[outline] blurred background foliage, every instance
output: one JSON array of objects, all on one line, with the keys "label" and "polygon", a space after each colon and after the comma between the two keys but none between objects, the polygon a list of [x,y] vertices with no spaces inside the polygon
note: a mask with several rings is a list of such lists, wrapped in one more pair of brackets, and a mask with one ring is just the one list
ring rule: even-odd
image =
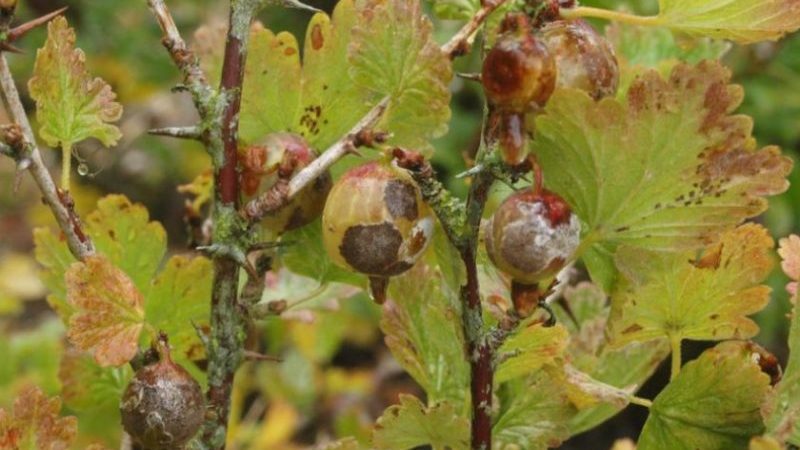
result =
[{"label": "blurred background foliage", "polygon": [[[378,328],[380,313],[363,294],[345,289],[303,291],[309,284],[281,277],[271,295],[307,298],[309,307],[253,326],[261,330],[250,346],[284,359],[281,363],[248,363],[240,372],[235,397],[232,448],[304,448],[327,439],[350,435],[365,438],[374,419],[403,392],[424,394],[390,357]],[[65,5],[70,7],[66,15],[78,33],[78,44],[87,53],[90,70],[110,82],[126,109],[120,125],[124,136],[119,146],[109,150],[91,142],[78,147],[76,156],[90,169],[73,187],[79,212],[87,214],[101,195],[115,191],[147,206],[153,219],[165,224],[173,253],[187,251],[188,236],[183,221],[184,198],[176,189],[209,167],[207,157],[199,144],[147,136],[147,128],[191,124],[196,117],[187,95],[170,91],[180,79],[160,45],[160,33],[143,1],[73,0],[22,0],[18,17],[23,21]],[[82,444],[99,441],[117,447],[119,431],[116,399],[130,374],[127,370],[97,375],[89,369],[58,375],[66,349],[62,325],[49,309],[33,255],[32,228],[54,223],[40,201],[33,181],[26,173],[18,179],[12,161],[0,158],[0,356],[0,406],[8,406],[22,385],[37,384],[49,394],[60,393],[63,382],[92,384],[98,402],[66,402],[66,412],[79,415]],[[740,111],[755,118],[755,133],[761,145],[776,144],[795,159],[800,151],[800,34],[780,42],[733,48],[724,56],[737,82],[745,86],[746,100]],[[452,120],[449,133],[435,142],[434,165],[453,191],[463,196],[467,185],[453,177],[463,170],[478,144],[483,97],[478,85],[457,77],[453,82]],[[757,340],[785,360],[788,300],[781,274],[772,277],[773,301],[757,318],[763,329]],[[616,437],[635,437],[645,418],[642,410],[630,408],[610,422],[565,444],[564,448],[609,448]],[[777,238],[800,230],[800,181],[795,170],[789,192],[770,200],[770,209],[761,219]],[[228,2],[217,0],[171,0],[170,5],[179,26],[187,37],[200,25],[224,21]],[[271,30],[289,30],[302,41],[310,13],[271,7],[259,19]],[[36,49],[44,42],[44,30],[38,30],[19,43],[25,54],[9,56],[24,96]],[[585,0],[584,5],[629,9],[646,14],[656,12],[656,0]],[[460,21],[436,21],[437,39],[443,42],[459,28]],[[476,72],[480,65],[475,53],[456,62],[457,72]],[[667,378],[661,371],[643,388],[642,395],[658,391]],[[308,4],[330,12],[336,0],[308,0]],[[695,357],[705,346],[693,343],[686,356]],[[49,165],[57,172],[56,152],[48,152]],[[665,36],[681,47],[682,37]],[[642,48],[643,57],[659,48]],[[0,110],[0,123],[9,122]]]}]

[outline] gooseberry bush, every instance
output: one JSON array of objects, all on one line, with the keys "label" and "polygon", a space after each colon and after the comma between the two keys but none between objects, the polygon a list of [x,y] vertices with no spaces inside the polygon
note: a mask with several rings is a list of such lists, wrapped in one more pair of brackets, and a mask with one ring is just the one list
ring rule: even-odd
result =
[{"label": "gooseberry bush", "polygon": [[[402,392],[376,419],[349,416],[308,440],[321,449],[556,449],[570,437],[599,426],[627,407],[648,409],[638,442],[619,441],[618,449],[778,450],[800,447],[800,317],[790,314],[789,359],[785,365],[752,340],[760,329],[750,317],[769,303],[774,240],[755,218],[767,209],[767,198],[785,192],[793,162],[774,146],[760,147],[752,136],[753,120],[736,112],[745,95],[721,60],[731,46],[778,40],[800,28],[798,0],[658,0],[658,14],[646,16],[559,0],[339,0],[331,14],[313,12],[301,47],[296,36],[267,29],[255,19],[281,7],[313,9],[293,0],[231,0],[226,24],[204,26],[188,39],[174,21],[165,0],[141,1],[161,30],[163,48],[184,80],[175,90],[191,96],[198,122],[150,131],[155,135],[198,141],[208,153],[209,169],[183,188],[193,249],[167,257],[167,234],[144,207],[116,194],[99,199],[93,212],[81,217],[71,192],[73,149],[88,138],[112,147],[124,136],[115,124],[123,112],[110,85],[90,73],[74,31],[60,12],[15,25],[15,0],[0,0],[0,82],[10,121],[1,128],[2,152],[35,180],[59,227],[34,229],[35,253],[51,304],[67,331],[59,364],[60,395],[51,398],[35,385],[22,389],[12,407],[0,410],[0,448],[18,449],[106,448],[120,443],[88,441],[81,434],[103,415],[117,418],[124,449],[289,448],[242,432],[253,419],[280,434],[292,409],[278,407],[262,418],[245,415],[243,385],[258,377],[272,396],[315,382],[306,365],[326,365],[345,328],[358,326],[357,311],[325,320],[324,312],[357,304],[380,315],[380,330],[395,363],[419,385],[418,396]],[[432,163],[450,121],[451,87],[457,83],[475,83],[486,95],[478,151],[467,155],[468,169],[456,177],[442,177]],[[35,103],[35,122],[28,117],[6,59],[18,38],[47,23],[47,40],[39,50],[26,88]],[[782,239],[778,252],[794,298],[800,276],[800,237]],[[671,368],[670,382],[652,399],[636,393],[665,359]],[[269,339],[304,311],[317,326],[291,328],[289,343]],[[56,185],[42,155],[51,148],[62,153],[61,182]],[[685,340],[716,343],[693,360],[681,356]],[[450,189],[465,185],[464,197]]]}]

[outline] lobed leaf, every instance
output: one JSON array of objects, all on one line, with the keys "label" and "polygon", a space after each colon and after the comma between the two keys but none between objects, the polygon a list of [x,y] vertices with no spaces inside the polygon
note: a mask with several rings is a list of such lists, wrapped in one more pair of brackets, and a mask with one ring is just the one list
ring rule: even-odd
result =
[{"label": "lobed leaf", "polygon": [[[281,241],[285,245],[279,248],[280,261],[294,273],[311,278],[321,284],[329,282],[338,282],[358,286],[364,285],[364,277],[341,268],[330,259],[322,241],[322,228],[321,221],[317,220],[311,224],[283,233]],[[310,254],[316,256],[309,258]]]},{"label": "lobed leaf", "polygon": [[134,357],[138,349],[138,342],[144,323],[143,297],[129,277],[102,255],[86,257],[85,262],[74,263],[65,274],[68,301],[76,309],[69,321],[68,337],[81,350],[92,352],[97,363],[102,366],[119,366],[125,364]]},{"label": "lobed leaf", "polygon": [[560,324],[552,327],[546,327],[541,323],[534,323],[523,327],[507,339],[499,349],[499,355],[513,355],[504,360],[495,370],[494,381],[499,384],[514,378],[530,374],[539,369],[546,364],[551,364],[563,354],[568,342],[568,330]]},{"label": "lobed leaf", "polygon": [[385,337],[385,341],[397,361],[425,390],[429,402],[447,401],[456,406],[466,406],[466,387],[469,383],[469,368],[464,356],[465,341],[459,323],[460,311],[457,297],[451,296],[450,289],[444,289],[441,275],[421,262],[404,275],[392,279],[389,288],[389,299],[384,306],[380,325]]},{"label": "lobed leaf", "polygon": [[349,53],[350,73],[354,83],[372,93],[372,101],[377,102],[386,95],[392,98],[382,124],[395,135],[395,140],[398,144],[413,147],[423,147],[427,145],[426,138],[440,136],[446,131],[450,116],[450,93],[448,85],[452,77],[451,62],[432,38],[432,24],[421,12],[421,0],[364,0],[357,3],[358,16],[357,25],[353,30]]},{"label": "lobed leaf", "polygon": [[674,252],[697,249],[717,240],[720,233],[765,210],[767,203],[764,197],[782,192],[788,187],[786,177],[793,163],[773,146],[758,150],[751,135],[752,122],[748,117],[731,115],[742,99],[742,88],[728,84],[731,74],[716,61],[705,61],[696,66],[677,65],[667,81],[651,70],[639,78],[631,86],[624,101],[608,98],[596,103],[583,92],[565,89],[556,91],[545,111],[536,121],[537,132],[534,148],[545,174],[547,186],[564,197],[584,223],[583,256],[593,278],[607,290],[614,281],[613,253],[623,244],[637,249]]},{"label": "lobed leaf", "polygon": [[67,449],[75,440],[77,432],[77,421],[75,417],[60,417],[61,402],[58,397],[48,399],[38,387],[30,386],[19,393],[14,403],[13,413],[0,408],[0,447],[11,449],[37,449],[41,450],[50,449]]},{"label": "lobed leaf", "polygon": [[58,373],[58,377],[62,386],[61,395],[66,405],[73,410],[80,411],[101,409],[105,412],[119,413],[119,400],[133,374],[132,370],[127,364],[120,367],[99,367],[91,356],[73,347],[68,347],[61,358]]},{"label": "lobed leaf", "polygon": [[28,83],[29,91],[37,106],[37,119],[40,125],[40,134],[47,144],[53,147],[59,146],[69,152],[73,145],[88,138],[96,138],[106,146],[115,145],[121,136],[120,129],[109,123],[119,120],[122,114],[122,105],[114,101],[116,96],[109,85],[100,78],[92,78],[87,69],[84,52],[75,47],[75,31],[69,27],[65,18],[58,16],[48,24],[48,37],[43,48],[37,51],[33,76]]},{"label": "lobed leaf", "polygon": [[644,341],[656,338],[707,340],[739,339],[753,337],[758,331],[758,325],[746,316],[757,313],[767,305],[771,288],[761,284],[769,276],[772,266],[770,254],[774,244],[766,229],[757,224],[746,224],[723,234],[719,243],[705,250],[699,259],[694,259],[694,253],[660,254],[627,247],[620,248],[616,256],[617,264],[626,279],[620,292],[614,296],[614,303],[618,316],[608,324],[613,344],[619,346],[634,341]]},{"label": "lobed leaf", "polygon": [[800,315],[797,311],[797,295],[796,286],[800,278],[800,237],[792,235],[780,240],[779,253],[782,259],[782,268],[795,286],[792,299],[793,305],[788,340],[790,354],[781,380],[775,387],[775,396],[765,406],[765,419],[767,436],[775,439],[782,444],[800,445],[800,349],[798,345],[800,341]]},{"label": "lobed leaf", "polygon": [[707,450],[726,450],[747,449],[750,438],[763,432],[764,428],[760,412],[760,406],[769,390],[770,377],[761,372],[750,343],[739,341],[732,341],[720,344],[704,353],[697,359],[686,364],[678,376],[655,398],[638,443],[639,450],[692,450],[700,448]]},{"label": "lobed leaf", "polygon": [[469,423],[468,419],[457,414],[455,406],[447,402],[441,402],[427,408],[419,399],[410,395],[401,394],[399,404],[389,407],[377,421],[373,437],[374,445],[377,449],[396,450],[412,449],[424,445],[429,445],[435,450],[443,450],[447,449],[462,450],[469,448]]},{"label": "lobed leaf", "polygon": [[690,34],[713,37],[719,39],[729,39],[741,44],[746,44],[768,40],[774,41],[800,28],[800,0],[717,0],[713,1],[703,0],[659,0],[659,13],[655,21],[659,25]]}]

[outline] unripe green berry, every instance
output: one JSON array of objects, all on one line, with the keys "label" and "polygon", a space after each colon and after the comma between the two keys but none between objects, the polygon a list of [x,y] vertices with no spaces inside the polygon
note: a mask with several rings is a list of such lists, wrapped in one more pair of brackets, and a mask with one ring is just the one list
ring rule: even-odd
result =
[{"label": "unripe green berry", "polygon": [[531,188],[511,194],[500,206],[486,225],[484,238],[487,252],[492,262],[515,281],[524,284],[533,284],[557,274],[572,257],[579,244],[580,236],[580,222],[560,196],[547,191],[536,193]]},{"label": "unripe green berry", "polygon": [[324,244],[333,261],[340,266],[374,277],[389,277],[401,274],[413,266],[430,242],[434,226],[434,220],[429,210],[423,203],[419,189],[407,173],[389,164],[372,162],[352,169],[343,175],[335,184],[328,197],[322,219]]},{"label": "unripe green berry", "polygon": [[605,38],[600,35],[585,21],[578,19],[554,21],[543,27],[541,34],[541,39],[555,58],[557,69],[557,87],[568,87],[580,89],[585,91],[596,100],[608,96],[615,95],[618,87],[619,79],[619,71],[618,62],[613,48]]},{"label": "unripe green berry", "polygon": [[[255,197],[271,188],[279,179],[287,180],[300,170],[310,164],[316,157],[315,153],[300,135],[280,132],[271,134],[258,144],[240,150],[240,160],[242,168],[241,182],[242,190],[247,200]],[[279,210],[265,217],[261,223],[263,227],[277,234],[304,226],[319,217],[332,184],[330,175],[326,172]]]}]

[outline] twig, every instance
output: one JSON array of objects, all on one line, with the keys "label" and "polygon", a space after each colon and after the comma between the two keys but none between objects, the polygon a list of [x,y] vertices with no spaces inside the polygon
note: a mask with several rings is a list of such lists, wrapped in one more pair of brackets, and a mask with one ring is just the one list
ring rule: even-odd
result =
[{"label": "twig", "polygon": [[72,200],[68,192],[60,191],[53,180],[42,159],[39,149],[35,143],[35,136],[21,101],[4,53],[0,53],[0,83],[9,112],[14,121],[22,128],[25,144],[27,148],[27,158],[30,162],[29,170],[40,190],[44,200],[53,213],[58,224],[66,238],[69,249],[76,259],[83,260],[95,252],[93,244],[83,230],[80,219],[74,210]]},{"label": "twig", "polygon": [[658,16],[640,16],[623,12],[591,7],[582,7],[560,9],[560,13],[563,18],[568,19],[582,18],[583,17],[604,19],[629,24],[647,26],[658,26],[660,19]]},{"label": "twig", "polygon": [[374,127],[383,115],[389,104],[388,96],[375,106],[342,138],[326,150],[317,158],[299,172],[287,183],[277,183],[270,189],[255,199],[251,201],[244,207],[242,215],[250,222],[255,222],[267,215],[281,208],[305,188],[310,185],[330,168],[336,162],[359,146],[359,137]]},{"label": "twig", "polygon": [[471,47],[474,35],[490,14],[508,0],[486,0],[479,11],[446,43],[442,47],[442,51],[452,59],[467,53]]},{"label": "twig", "polygon": [[174,127],[158,128],[149,130],[148,133],[152,135],[170,137],[182,139],[197,140],[202,140],[203,136],[203,131],[202,127],[196,126],[189,126],[185,127]]}]

